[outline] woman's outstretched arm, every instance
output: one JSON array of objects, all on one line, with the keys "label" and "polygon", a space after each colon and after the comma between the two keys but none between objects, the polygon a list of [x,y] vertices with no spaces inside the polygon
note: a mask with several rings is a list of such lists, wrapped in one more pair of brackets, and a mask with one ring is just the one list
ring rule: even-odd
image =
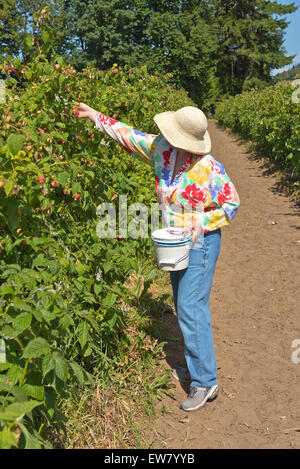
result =
[{"label": "woman's outstretched arm", "polygon": [[124,150],[142,160],[153,165],[154,155],[154,141],[157,135],[150,134],[145,132],[141,132],[124,123],[114,119],[94,109],[83,103],[79,103],[79,105],[74,108],[77,112],[78,118],[88,118],[93,122],[98,130],[102,131],[108,135],[121,145]]}]

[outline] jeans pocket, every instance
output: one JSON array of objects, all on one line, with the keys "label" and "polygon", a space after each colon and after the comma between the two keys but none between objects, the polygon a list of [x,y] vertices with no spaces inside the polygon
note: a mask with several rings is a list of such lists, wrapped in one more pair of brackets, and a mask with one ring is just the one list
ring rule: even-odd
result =
[{"label": "jeans pocket", "polygon": [[202,267],[204,268],[207,264],[208,258],[208,248],[207,244],[204,244],[201,248],[193,249],[190,250],[189,259],[189,267],[193,267],[197,268]]}]

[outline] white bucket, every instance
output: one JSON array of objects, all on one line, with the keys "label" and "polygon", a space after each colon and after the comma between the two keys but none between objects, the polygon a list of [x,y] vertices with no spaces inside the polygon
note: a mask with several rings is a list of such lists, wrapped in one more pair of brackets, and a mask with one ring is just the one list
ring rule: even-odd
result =
[{"label": "white bucket", "polygon": [[158,265],[160,269],[168,271],[175,271],[182,270],[188,267],[189,261],[189,252],[191,248],[191,234],[186,232],[185,228],[173,228],[169,227],[154,231],[151,236],[155,246]]}]

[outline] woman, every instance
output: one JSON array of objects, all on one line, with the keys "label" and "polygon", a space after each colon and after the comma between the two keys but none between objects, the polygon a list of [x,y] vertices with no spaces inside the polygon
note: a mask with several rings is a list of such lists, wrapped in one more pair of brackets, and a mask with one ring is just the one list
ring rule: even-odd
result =
[{"label": "woman", "polygon": [[[181,381],[190,383],[190,395],[180,406],[184,411],[194,411],[204,406],[206,402],[214,399],[218,393],[217,368],[211,326],[211,318],[209,306],[209,299],[215,268],[221,245],[221,227],[228,225],[237,212],[240,202],[237,192],[222,164],[216,161],[210,154],[211,142],[207,127],[207,119],[201,110],[191,106],[184,107],[174,112],[163,112],[153,117],[162,134],[156,135],[138,131],[123,123],[96,111],[84,103],[80,103],[75,109],[79,118],[89,118],[98,130],[105,132],[123,147],[127,152],[140,159],[153,165],[155,170],[156,187],[159,199],[167,214],[173,215],[173,222],[182,225],[174,211],[174,206],[180,207],[184,210],[201,206],[203,210],[196,215],[192,214],[189,220],[192,224],[193,236],[188,269],[170,272],[175,306],[184,341],[187,368],[178,368],[173,370],[173,376]],[[201,242],[199,232],[205,233]]]}]

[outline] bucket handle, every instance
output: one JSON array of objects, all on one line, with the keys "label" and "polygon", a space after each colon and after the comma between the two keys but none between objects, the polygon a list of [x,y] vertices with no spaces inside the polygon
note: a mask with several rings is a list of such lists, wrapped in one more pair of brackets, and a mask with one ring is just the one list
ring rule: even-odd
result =
[{"label": "bucket handle", "polygon": [[167,266],[172,266],[170,267],[174,268],[178,265],[177,264],[186,259],[189,255],[189,251],[187,251],[180,259],[176,260],[170,260],[169,262],[163,261],[159,261],[158,263],[158,267],[161,268]]}]

